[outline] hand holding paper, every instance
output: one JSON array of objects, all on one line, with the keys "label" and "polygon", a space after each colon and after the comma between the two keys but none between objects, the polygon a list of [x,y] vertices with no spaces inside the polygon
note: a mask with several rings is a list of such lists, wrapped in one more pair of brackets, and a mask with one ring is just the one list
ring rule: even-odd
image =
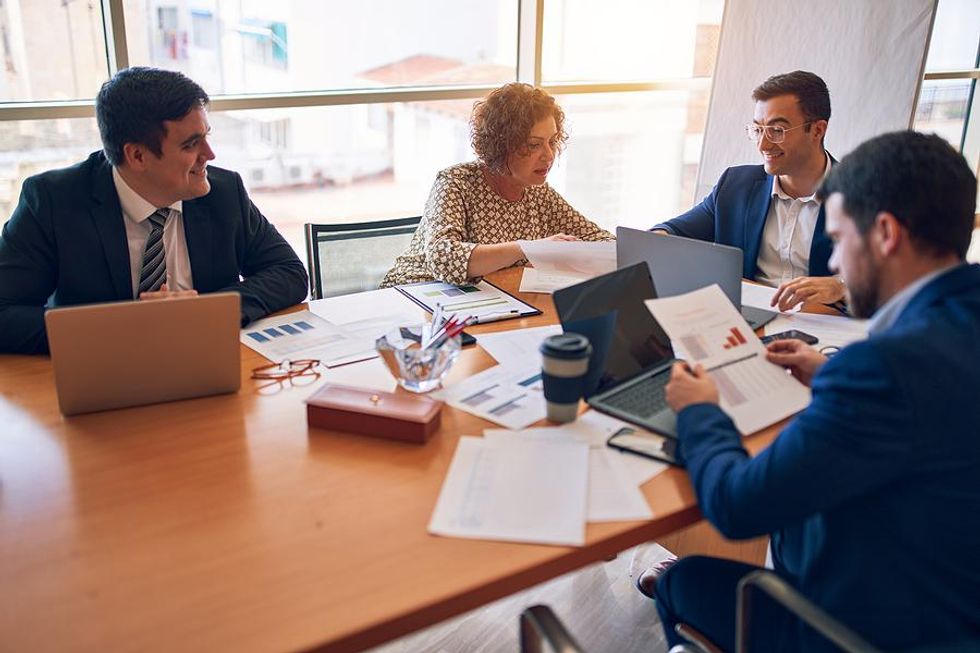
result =
[{"label": "hand holding paper", "polygon": [[[717,284],[681,295],[649,300],[645,304],[672,341],[678,342],[687,353],[689,366],[701,365],[717,389],[720,406],[732,417],[742,434],[749,434],[801,410],[809,403],[810,394],[808,389],[766,358],[766,349]],[[680,384],[674,386],[674,399],[681,408],[704,398],[709,386],[702,381],[695,383],[698,377],[682,368],[674,370],[671,383]]]}]

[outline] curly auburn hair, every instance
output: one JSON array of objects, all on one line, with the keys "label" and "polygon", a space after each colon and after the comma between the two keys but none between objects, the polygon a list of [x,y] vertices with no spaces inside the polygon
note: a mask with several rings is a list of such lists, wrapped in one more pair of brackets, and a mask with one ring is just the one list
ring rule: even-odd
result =
[{"label": "curly auburn hair", "polygon": [[471,145],[479,160],[495,173],[507,172],[507,158],[511,153],[526,154],[527,140],[535,123],[548,117],[553,117],[557,128],[555,152],[556,156],[561,152],[568,138],[564,128],[565,115],[552,96],[540,89],[525,83],[513,82],[494,90],[482,100],[476,102],[470,119]]}]

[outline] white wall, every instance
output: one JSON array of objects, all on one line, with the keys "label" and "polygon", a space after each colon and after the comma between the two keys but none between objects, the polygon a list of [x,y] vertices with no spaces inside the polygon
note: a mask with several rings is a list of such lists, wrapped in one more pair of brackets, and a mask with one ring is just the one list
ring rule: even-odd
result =
[{"label": "white wall", "polygon": [[732,165],[761,162],[754,144],[744,137],[743,126],[753,120],[752,90],[769,76],[799,69],[815,72],[826,81],[831,95],[832,113],[826,142],[828,151],[839,158],[873,135],[910,127],[936,0],[784,0],[764,3],[757,0],[727,0],[696,192],[698,202],[709,192],[724,169]]}]

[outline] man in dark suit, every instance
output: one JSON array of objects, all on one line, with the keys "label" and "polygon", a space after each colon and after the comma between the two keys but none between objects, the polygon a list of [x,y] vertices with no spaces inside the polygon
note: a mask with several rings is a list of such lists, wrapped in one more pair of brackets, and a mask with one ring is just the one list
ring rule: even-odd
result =
[{"label": "man in dark suit", "polygon": [[829,92],[823,80],[811,72],[795,71],[771,77],[753,91],[755,104],[754,122],[746,126],[746,135],[756,143],[764,161],[763,165],[735,166],[725,171],[710,194],[699,204],[685,214],[653,227],[654,231],[725,244],[743,249],[743,276],[777,288],[772,300],[773,305],[785,310],[805,301],[832,304],[844,298],[844,288],[840,278],[832,276],[827,266],[832,246],[824,230],[825,210],[814,194],[835,161],[823,147],[831,111]]},{"label": "man in dark suit", "polygon": [[285,240],[250,201],[238,174],[207,165],[215,156],[208,143],[207,93],[181,73],[149,68],[130,68],[120,72],[102,86],[95,103],[103,149],[77,165],[31,177],[24,182],[18,206],[0,235],[0,352],[42,353],[48,350],[43,314],[48,307],[109,301],[161,299],[174,296],[236,290],[241,296],[242,325],[303,300],[308,281],[304,267]]},{"label": "man in dark suit", "polygon": [[[680,448],[704,515],[724,536],[742,539],[770,533],[775,572],[831,615],[883,650],[918,650],[947,642],[980,641],[980,403],[977,392],[980,387],[980,266],[964,263],[973,228],[977,183],[965,160],[939,137],[899,131],[866,142],[837,165],[818,191],[827,204],[827,230],[835,245],[831,266],[843,275],[852,312],[871,318],[869,339],[846,347],[829,360],[797,340],[771,343],[768,357],[813,389],[812,402],[758,457],[750,458],[732,421],[718,406],[718,391],[706,370],[675,365],[666,398],[678,415]],[[680,560],[660,577],[654,594],[669,640],[675,640],[673,624],[684,621],[730,651],[734,644],[736,583],[755,567],[727,560],[695,557]],[[759,606],[753,630],[763,638],[758,650],[820,650],[826,645],[773,607]]]}]

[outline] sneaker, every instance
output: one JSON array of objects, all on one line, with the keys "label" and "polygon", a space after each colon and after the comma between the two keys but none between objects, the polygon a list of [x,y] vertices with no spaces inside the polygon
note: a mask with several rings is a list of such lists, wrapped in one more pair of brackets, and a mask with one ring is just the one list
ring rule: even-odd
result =
[{"label": "sneaker", "polygon": [[669,557],[662,560],[645,570],[637,576],[635,583],[637,590],[642,594],[651,599],[655,598],[654,592],[656,584],[660,576],[676,563],[678,559],[675,555],[670,555]]}]

